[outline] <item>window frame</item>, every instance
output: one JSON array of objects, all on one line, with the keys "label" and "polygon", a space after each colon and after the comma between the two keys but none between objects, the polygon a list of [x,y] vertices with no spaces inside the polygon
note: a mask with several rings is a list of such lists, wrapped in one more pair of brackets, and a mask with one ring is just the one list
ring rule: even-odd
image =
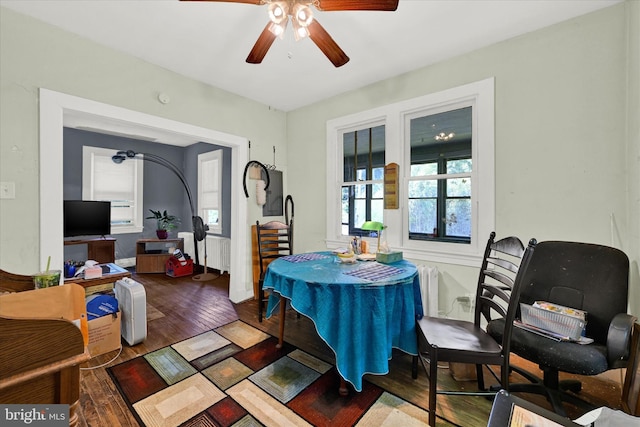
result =
[{"label": "window frame", "polygon": [[[331,249],[342,247],[349,241],[349,236],[341,236],[341,225],[342,133],[369,126],[385,124],[385,160],[386,164],[394,162],[400,164],[399,209],[384,209],[384,223],[387,227],[382,236],[391,249],[403,251],[405,258],[472,266],[476,266],[481,261],[486,239],[495,227],[495,121],[494,77],[483,80],[327,121],[326,127],[327,143],[327,193],[326,246]],[[472,223],[471,240],[469,244],[442,241],[410,240],[408,230],[408,186],[410,175],[409,119],[423,114],[456,109],[463,105],[472,105],[472,148],[473,170],[471,175],[472,185]]]},{"label": "window frame", "polygon": [[[142,161],[130,161],[131,167],[134,169],[135,181],[132,185],[134,196],[134,211],[133,224],[129,225],[111,225],[110,235],[134,233],[141,233],[144,227],[143,208],[144,166]],[[107,157],[110,161],[116,150],[107,148],[88,146],[84,145],[83,148],[82,196],[84,200],[102,200],[95,196],[95,191],[94,187],[95,181],[94,160],[96,156]],[[114,169],[122,166],[114,163],[113,163]]]}]

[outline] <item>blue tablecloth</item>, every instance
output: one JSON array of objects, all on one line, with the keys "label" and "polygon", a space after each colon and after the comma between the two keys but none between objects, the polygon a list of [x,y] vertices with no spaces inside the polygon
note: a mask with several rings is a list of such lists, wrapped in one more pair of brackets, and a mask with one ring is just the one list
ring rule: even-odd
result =
[{"label": "blue tablecloth", "polygon": [[263,287],[272,291],[268,302],[267,317],[271,316],[279,303],[281,295],[289,299],[293,308],[313,321],[319,335],[335,353],[337,369],[342,377],[353,385],[357,391],[362,391],[362,378],[364,374],[386,374],[390,370],[388,361],[392,355],[392,347],[413,355],[417,355],[416,318],[423,316],[419,280],[416,265],[404,260],[389,265],[360,261],[354,264],[340,263],[336,256],[329,252],[321,252],[277,259],[268,266]]}]

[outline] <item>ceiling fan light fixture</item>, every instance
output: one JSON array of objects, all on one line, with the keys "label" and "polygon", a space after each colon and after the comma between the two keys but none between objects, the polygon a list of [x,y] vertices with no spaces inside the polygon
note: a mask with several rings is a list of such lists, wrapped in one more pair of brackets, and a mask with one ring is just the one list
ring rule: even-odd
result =
[{"label": "ceiling fan light fixture", "polygon": [[294,33],[295,40],[298,41],[303,38],[309,36],[309,31],[307,27],[300,25],[300,23],[295,19],[293,19],[292,22]]},{"label": "ceiling fan light fixture", "polygon": [[311,10],[306,4],[296,3],[293,7],[293,15],[295,19],[302,27],[306,27],[312,22],[313,18],[313,14]]},{"label": "ceiling fan light fixture", "polygon": [[288,23],[288,19],[287,19],[282,22],[277,24],[272,22],[269,26],[269,31],[278,37],[283,38],[286,27]]},{"label": "ceiling fan light fixture", "polygon": [[288,6],[286,2],[281,1],[277,1],[269,4],[268,11],[269,19],[275,24],[280,24],[288,18]]},{"label": "ceiling fan light fixture", "polygon": [[438,141],[448,141],[454,137],[455,137],[455,133],[453,132],[451,132],[447,134],[443,132],[441,132],[435,136],[434,139]]}]

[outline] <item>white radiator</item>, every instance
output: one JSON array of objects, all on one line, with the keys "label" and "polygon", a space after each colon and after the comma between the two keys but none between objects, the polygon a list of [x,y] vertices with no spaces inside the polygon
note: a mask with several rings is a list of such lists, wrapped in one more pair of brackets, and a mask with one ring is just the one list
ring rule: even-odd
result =
[{"label": "white radiator", "polygon": [[[219,270],[221,273],[230,272],[230,239],[224,237],[207,235],[203,241],[198,242],[198,253],[200,264],[203,267],[205,263],[205,250],[204,245],[206,240],[207,246],[207,258],[206,263],[208,268]],[[179,232],[178,237],[184,239],[184,252],[188,254],[195,262],[195,254],[193,233],[189,232]]]},{"label": "white radiator", "polygon": [[423,312],[425,316],[438,317],[438,271],[436,267],[432,267],[425,265],[420,265],[418,268],[422,301],[423,305]]}]

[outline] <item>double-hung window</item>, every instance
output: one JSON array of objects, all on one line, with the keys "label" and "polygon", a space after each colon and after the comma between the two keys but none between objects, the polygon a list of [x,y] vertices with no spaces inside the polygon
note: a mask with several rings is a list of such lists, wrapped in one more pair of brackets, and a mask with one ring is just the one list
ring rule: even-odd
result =
[{"label": "double-hung window", "polygon": [[214,233],[222,233],[222,192],[221,188],[222,176],[222,150],[216,150],[198,155],[198,213],[202,217],[205,224],[209,226],[209,230]]},{"label": "double-hung window", "polygon": [[[494,133],[494,82],[491,78],[481,81],[328,121],[327,126],[327,212],[326,241],[329,248],[344,247],[352,236],[372,236],[359,229],[364,221],[379,221],[385,225],[383,239],[391,249],[403,251],[405,258],[475,266],[482,257],[485,243],[495,224]],[[384,166],[397,163],[397,175],[392,177],[398,187],[384,188]],[[398,202],[391,205],[395,209],[384,209],[385,190]]]},{"label": "double-hung window", "polygon": [[111,201],[111,234],[140,233],[143,229],[143,161],[130,161],[117,164],[112,161],[112,157],[117,150],[94,147],[83,146],[83,169],[82,190],[83,200]]},{"label": "double-hung window", "polygon": [[472,215],[471,179],[473,170],[472,147],[472,105],[451,110],[448,106],[446,111],[438,113],[421,113],[409,120],[410,132],[410,161],[407,192],[408,196],[408,239],[413,240],[428,240],[463,243],[469,243],[471,239]]}]

